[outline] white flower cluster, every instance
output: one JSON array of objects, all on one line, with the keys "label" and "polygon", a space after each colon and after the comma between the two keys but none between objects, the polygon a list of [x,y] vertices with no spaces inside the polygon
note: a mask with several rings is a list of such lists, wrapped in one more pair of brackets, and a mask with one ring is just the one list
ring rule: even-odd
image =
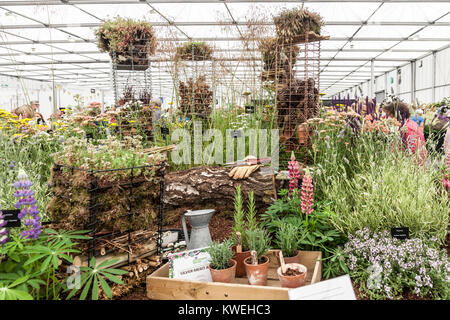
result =
[{"label": "white flower cluster", "polygon": [[440,252],[435,238],[427,242],[420,239],[410,239],[400,240],[392,237],[388,231],[380,232],[373,232],[366,228],[349,237],[349,241],[345,246],[344,251],[347,257],[347,264],[351,273],[365,281],[371,276],[369,268],[381,270],[381,286],[367,289],[375,296],[394,298],[393,287],[399,295],[405,287],[409,287],[415,294],[423,296],[441,294],[432,291],[438,282],[447,286],[450,273],[450,264],[445,251]]}]

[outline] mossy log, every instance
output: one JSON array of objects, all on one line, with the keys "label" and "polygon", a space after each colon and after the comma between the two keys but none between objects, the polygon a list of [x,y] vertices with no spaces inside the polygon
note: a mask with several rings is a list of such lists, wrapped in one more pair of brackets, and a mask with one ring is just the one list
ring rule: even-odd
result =
[{"label": "mossy log", "polygon": [[182,171],[166,173],[164,201],[164,211],[165,223],[170,224],[178,220],[186,210],[207,209],[215,209],[217,214],[225,215],[232,218],[234,207],[234,199],[236,187],[240,184],[244,199],[246,200],[250,191],[254,191],[255,203],[259,213],[261,213],[272,203],[272,199],[275,198],[275,180],[272,171],[268,168],[259,169],[246,179],[234,180],[227,175],[232,168],[226,167],[201,166]]}]

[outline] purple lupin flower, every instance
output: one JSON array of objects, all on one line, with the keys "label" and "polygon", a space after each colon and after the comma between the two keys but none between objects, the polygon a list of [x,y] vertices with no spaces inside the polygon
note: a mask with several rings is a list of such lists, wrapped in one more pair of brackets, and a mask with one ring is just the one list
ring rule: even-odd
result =
[{"label": "purple lupin flower", "polygon": [[20,209],[18,217],[24,224],[27,229],[22,231],[21,234],[22,238],[29,239],[37,239],[42,231],[41,223],[40,221],[39,212],[36,206],[36,200],[34,197],[34,191],[30,189],[33,184],[28,178],[25,172],[21,169],[19,172],[18,179],[20,179],[12,184],[17,189],[14,195],[18,200],[15,205],[15,208]]}]

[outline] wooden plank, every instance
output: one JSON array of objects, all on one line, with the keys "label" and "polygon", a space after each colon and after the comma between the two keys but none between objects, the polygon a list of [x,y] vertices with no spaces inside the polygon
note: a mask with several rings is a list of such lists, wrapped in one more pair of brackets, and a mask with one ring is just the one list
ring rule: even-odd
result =
[{"label": "wooden plank", "polygon": [[211,282],[188,281],[182,280],[162,278],[149,276],[147,279],[147,288],[151,287],[153,290],[147,290],[147,295],[149,299],[170,300],[177,299],[184,300],[284,300],[288,299],[288,289],[265,286],[252,286],[244,284],[231,284]]},{"label": "wooden plank", "polygon": [[314,271],[313,276],[312,274],[311,284],[317,283],[317,282],[321,281],[322,271],[322,260],[321,262],[322,256],[322,252],[318,252],[317,259],[315,264]]}]

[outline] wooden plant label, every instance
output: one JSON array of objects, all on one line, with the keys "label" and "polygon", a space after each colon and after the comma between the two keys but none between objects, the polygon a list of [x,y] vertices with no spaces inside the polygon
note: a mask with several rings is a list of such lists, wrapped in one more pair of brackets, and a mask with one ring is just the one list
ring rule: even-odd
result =
[{"label": "wooden plant label", "polygon": [[241,253],[242,251],[242,241],[241,234],[240,232],[236,232],[236,251],[237,253]]},{"label": "wooden plant label", "polygon": [[258,260],[256,251],[252,250],[251,252],[252,264],[254,265],[258,265]]},{"label": "wooden plant label", "polygon": [[281,249],[279,252],[279,257],[281,266],[281,270],[282,274],[285,274],[287,270],[286,269],[286,264],[285,264],[283,255]]}]

